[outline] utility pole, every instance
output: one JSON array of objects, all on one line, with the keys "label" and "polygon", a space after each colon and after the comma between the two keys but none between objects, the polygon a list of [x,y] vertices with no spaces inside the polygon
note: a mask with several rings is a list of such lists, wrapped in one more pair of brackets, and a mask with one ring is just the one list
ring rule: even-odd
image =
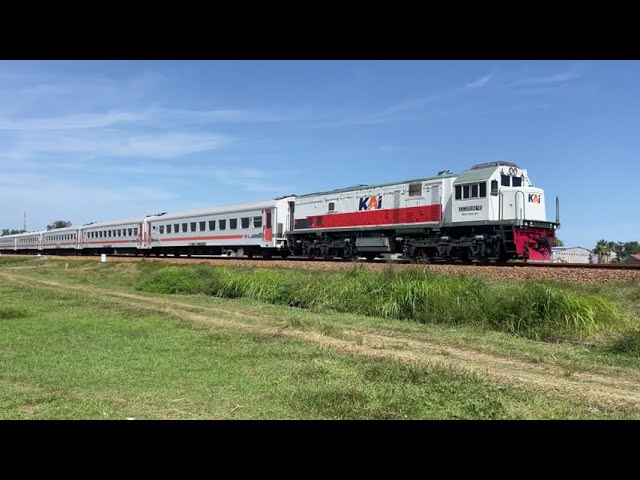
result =
[{"label": "utility pole", "polygon": [[27,213],[25,209],[24,214],[23,230],[26,232],[27,228]]}]

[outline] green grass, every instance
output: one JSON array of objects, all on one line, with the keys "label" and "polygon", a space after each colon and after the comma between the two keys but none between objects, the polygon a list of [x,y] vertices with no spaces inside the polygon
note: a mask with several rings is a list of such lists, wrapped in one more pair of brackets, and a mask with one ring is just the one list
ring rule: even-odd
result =
[{"label": "green grass", "polygon": [[[519,418],[633,418],[638,412],[610,411],[590,414],[587,404],[490,383],[477,376],[441,367],[402,363],[339,353],[324,346],[283,337],[194,324],[146,309],[144,304],[131,306],[109,300],[109,295],[61,292],[53,288],[10,284],[0,276],[0,292],[4,314],[0,326],[0,419],[40,418],[136,419],[194,418],[291,419],[376,419],[453,418],[482,419]],[[254,313],[264,307],[250,300],[198,299],[209,304],[234,305],[237,312]],[[306,322],[298,310],[271,304],[266,308],[286,324]],[[336,313],[331,319],[334,325],[352,322],[353,318]],[[183,301],[196,300],[185,296]]]},{"label": "green grass", "polygon": [[[545,317],[526,317],[523,312],[501,312],[506,323],[486,323],[465,312],[464,304],[454,303],[452,309],[462,314],[458,323],[419,323],[415,321],[396,322],[394,317],[373,316],[367,296],[359,304],[346,302],[339,297],[340,280],[346,273],[283,269],[212,268],[206,265],[167,266],[161,262],[143,261],[133,263],[116,261],[105,263],[50,258],[20,269],[21,273],[71,283],[121,290],[141,289],[146,291],[169,292],[181,287],[183,294],[213,293],[209,285],[215,286],[219,278],[227,274],[228,288],[220,293],[237,300],[257,298],[262,312],[269,305],[286,305],[304,307],[304,310],[293,309],[289,316],[293,318],[314,318],[314,312],[323,313],[336,312],[335,306],[308,301],[326,294],[326,288],[334,289],[335,302],[341,310],[360,312],[340,316],[345,323],[371,328],[382,328],[402,334],[427,334],[445,338],[447,342],[461,345],[469,343],[492,352],[505,353],[536,362],[551,358],[554,364],[560,363],[572,369],[590,369],[613,366],[640,368],[640,357],[614,345],[628,337],[632,338],[640,323],[640,285],[635,283],[613,283],[594,285],[577,284],[541,283],[529,281],[509,282],[480,279],[480,284],[488,286],[513,306],[520,302],[534,304],[536,295],[543,298],[558,292],[567,293],[551,299],[558,303],[567,298],[607,299],[621,322],[612,329],[601,328],[602,322],[596,323],[595,333],[577,335],[579,344],[545,346],[528,340],[528,335],[519,335],[509,322],[517,318],[531,321]],[[576,336],[564,334],[562,322],[553,327],[562,335],[531,335],[530,338],[551,342],[569,340]],[[191,297],[190,302],[205,304],[211,302],[211,295]],[[347,274],[352,279],[367,274],[357,269]],[[252,282],[254,290],[242,290],[242,282]],[[533,323],[533,328],[550,330],[548,326]],[[445,317],[453,317],[444,304]],[[486,308],[504,308],[496,303]],[[330,323],[324,322],[324,329],[333,328]],[[243,298],[243,291],[251,295]],[[184,282],[184,278],[196,280]]]},{"label": "green grass", "polygon": [[25,264],[32,263],[36,260],[32,258],[18,257],[9,256],[5,255],[0,255],[0,266],[7,265]]},{"label": "green grass", "polygon": [[[109,291],[155,290],[147,296],[171,299],[191,305],[180,309],[197,313],[214,306],[258,317],[258,322],[290,331],[310,332],[387,351],[404,347],[373,343],[370,333],[467,348],[564,370],[568,382],[579,371],[640,380],[640,336],[638,322],[639,284],[565,285],[554,283],[489,281],[484,279],[384,272],[374,275],[361,269],[345,272],[298,271],[287,269],[214,268],[201,265],[171,266],[157,262],[98,262],[50,259],[13,262],[0,266],[0,271],[64,284],[96,287],[99,294],[56,293],[56,287],[43,287],[27,281],[11,286],[0,276],[0,418],[226,418],[283,418],[636,418],[639,412],[610,408],[594,414],[583,401],[493,383],[458,370],[341,354],[328,348],[274,334],[243,333],[235,330],[201,326],[147,309],[144,302],[133,307],[111,301]],[[469,315],[469,307],[503,310],[529,324],[510,327],[507,313],[495,324]],[[580,339],[578,343],[540,343],[536,338],[548,341]],[[495,295],[486,305],[480,297],[487,289]],[[607,307],[612,305],[617,318],[607,320]],[[412,309],[422,301],[430,315]],[[403,308],[389,310],[393,300]],[[389,313],[380,311],[384,299]],[[568,310],[580,315],[562,317]],[[535,333],[523,336],[517,329]]]},{"label": "green grass", "polygon": [[480,326],[527,338],[546,341],[591,339],[619,333],[632,326],[632,319],[616,304],[600,294],[571,291],[554,284],[530,281],[502,283],[493,282],[481,277],[449,276],[418,269],[374,272],[357,267],[347,272],[320,272],[307,270],[218,268],[201,265],[197,266],[170,266],[143,272],[136,288],[143,292],[161,293],[204,294],[227,298],[245,297],[270,303],[326,311],[358,314],[435,324]]}]

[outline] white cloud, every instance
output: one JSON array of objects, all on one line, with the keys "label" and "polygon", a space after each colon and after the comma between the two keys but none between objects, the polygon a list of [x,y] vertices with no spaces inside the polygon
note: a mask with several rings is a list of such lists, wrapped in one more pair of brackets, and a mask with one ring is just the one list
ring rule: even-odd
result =
[{"label": "white cloud", "polygon": [[159,188],[122,186],[109,187],[64,181],[58,181],[42,177],[33,177],[27,185],[3,186],[0,190],[0,203],[14,206],[3,211],[1,221],[4,228],[16,228],[22,224],[23,211],[27,210],[28,230],[41,230],[50,222],[57,219],[70,220],[75,226],[94,221],[101,221],[123,219],[155,213],[161,208],[160,201],[169,200],[179,208],[179,195]]},{"label": "white cloud", "polygon": [[223,166],[209,173],[210,175],[218,181],[227,185],[240,187],[248,191],[257,192],[282,192],[284,189],[280,186],[272,183],[271,178],[266,172],[253,168],[245,168],[237,170],[226,166]]},{"label": "white cloud", "polygon": [[472,82],[465,84],[469,88],[479,88],[483,87],[490,81],[493,76],[493,74],[490,74],[483,76]]},{"label": "white cloud", "polygon": [[321,122],[316,126],[327,127],[337,127],[353,125],[368,125],[384,123],[391,120],[399,114],[402,113],[421,109],[428,105],[460,93],[458,89],[444,91],[418,97],[394,104],[375,112],[364,114],[347,116],[339,120],[331,121]]},{"label": "white cloud", "polygon": [[19,119],[14,112],[11,119],[8,115],[0,116],[0,130],[52,130],[91,129],[118,126],[126,126],[143,127],[147,126],[172,128],[179,126],[195,125],[211,123],[255,123],[280,121],[284,118],[267,112],[235,109],[201,110],[173,109],[152,107],[138,111],[127,111],[109,110],[104,112],[88,113],[74,113],[55,116],[29,118],[22,115]]},{"label": "white cloud", "polygon": [[284,120],[284,117],[267,112],[238,109],[220,109],[198,110],[160,108],[154,108],[149,111],[149,120],[155,123],[159,123],[164,122],[168,124],[203,123],[214,123],[218,122],[231,123],[250,123],[275,122]]},{"label": "white cloud", "polygon": [[544,76],[530,77],[518,80],[510,85],[515,86],[526,86],[549,85],[559,84],[563,83],[580,78],[579,74],[567,72],[552,75]]},{"label": "white cloud", "polygon": [[[17,136],[17,143],[9,152],[13,155],[19,152],[26,157],[33,157],[38,154],[73,155],[83,155],[91,158],[110,157],[140,157],[164,159],[178,157],[194,153],[218,149],[230,143],[230,137],[214,133],[164,132],[140,134],[132,134],[123,132],[101,131],[79,132],[72,134],[58,131],[32,132]],[[0,151],[0,161],[4,152]]]},{"label": "white cloud", "polygon": [[0,117],[0,130],[61,130],[84,129],[90,129],[107,127],[125,123],[130,123],[142,120],[146,114],[141,114],[126,112],[109,111],[105,113],[73,114],[50,117],[33,118],[13,119]]}]

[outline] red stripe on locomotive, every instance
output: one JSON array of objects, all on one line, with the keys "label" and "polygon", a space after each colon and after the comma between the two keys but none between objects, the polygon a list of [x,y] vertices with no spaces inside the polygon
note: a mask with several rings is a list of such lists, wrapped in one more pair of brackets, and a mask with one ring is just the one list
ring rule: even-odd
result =
[{"label": "red stripe on locomotive", "polygon": [[[334,228],[379,225],[387,225],[417,223],[436,222],[440,222],[442,218],[442,204],[436,204],[428,206],[410,207],[396,209],[374,210],[349,213],[339,213],[307,217],[311,222],[310,226],[304,228]],[[296,220],[296,228],[302,228],[299,225],[299,220]]]}]

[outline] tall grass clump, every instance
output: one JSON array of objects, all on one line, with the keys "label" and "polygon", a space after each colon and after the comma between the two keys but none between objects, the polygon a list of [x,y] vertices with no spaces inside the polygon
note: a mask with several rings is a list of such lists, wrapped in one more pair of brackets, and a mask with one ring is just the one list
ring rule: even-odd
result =
[{"label": "tall grass clump", "polygon": [[344,272],[283,269],[254,269],[169,266],[142,276],[138,289],[159,293],[200,293],[229,298],[244,297],[270,303],[312,309],[318,311],[332,311],[430,323],[457,325],[470,325],[502,331],[519,336],[541,340],[586,339],[604,332],[613,333],[621,331],[628,326],[627,318],[615,304],[597,294],[573,293],[557,285],[534,282],[495,282],[482,277],[443,275],[421,269],[371,271],[360,267]]},{"label": "tall grass clump", "polygon": [[554,285],[535,282],[523,282],[508,285],[508,287],[495,287],[492,294],[493,301],[487,303],[487,321],[498,328],[517,335],[541,340],[586,339],[603,332],[619,332],[628,325],[628,319],[617,305],[601,296],[584,294],[572,293]]},{"label": "tall grass clump", "polygon": [[185,267],[177,266],[170,266],[141,275],[137,290],[154,293],[177,294],[214,294],[219,288],[219,275],[215,270],[201,265],[196,266]]}]

